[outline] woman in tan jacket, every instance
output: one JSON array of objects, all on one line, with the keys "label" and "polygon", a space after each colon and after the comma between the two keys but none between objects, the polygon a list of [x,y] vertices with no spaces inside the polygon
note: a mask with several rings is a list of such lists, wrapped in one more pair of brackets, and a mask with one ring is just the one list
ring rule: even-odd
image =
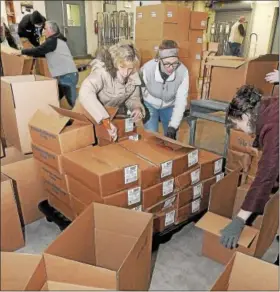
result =
[{"label": "woman in tan jacket", "polygon": [[109,115],[104,106],[120,107],[125,106],[129,111],[135,122],[141,119],[145,116],[145,109],[141,102],[140,93],[140,87],[141,83],[138,72],[140,64],[140,57],[138,52],[134,46],[126,41],[127,42],[121,42],[108,48],[102,48],[97,51],[96,57],[91,64],[92,68],[91,74],[83,81],[79,94],[79,100],[82,105],[95,120],[98,123],[104,123],[113,140],[117,140],[117,130],[115,126],[109,122]]}]

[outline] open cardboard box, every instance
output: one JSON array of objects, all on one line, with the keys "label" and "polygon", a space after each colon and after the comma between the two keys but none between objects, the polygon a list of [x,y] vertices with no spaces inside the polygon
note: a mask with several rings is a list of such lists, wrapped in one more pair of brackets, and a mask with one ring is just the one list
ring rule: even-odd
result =
[{"label": "open cardboard box", "polygon": [[107,290],[105,289],[97,288],[93,287],[78,285],[71,284],[54,281],[47,281],[42,288],[41,291],[91,291],[98,290],[96,291]]},{"label": "open cardboard box", "polygon": [[273,70],[278,68],[279,55],[267,54],[253,59],[233,58],[231,57],[227,58],[224,56],[220,58],[216,57],[216,58],[207,62],[207,65],[212,66],[212,71],[209,97],[212,99],[230,102],[235,95],[238,88],[245,84],[255,85],[257,87],[262,90],[264,95],[271,95],[273,90],[273,85],[265,81],[265,77],[268,72],[273,72]]},{"label": "open cardboard box", "polygon": [[[148,290],[149,286],[151,269],[152,222],[152,215],[147,213],[133,211],[106,205],[93,203],[60,235],[57,238],[45,251],[46,256],[51,256],[52,260],[56,262],[57,270],[51,270],[55,276],[60,277],[60,272],[71,268],[73,272],[68,272],[68,279],[74,279],[78,274],[86,281],[94,281],[94,286],[114,290]],[[60,269],[58,265],[65,260],[64,267]]]},{"label": "open cardboard box", "polygon": [[17,189],[16,183],[12,179],[5,175],[1,173],[1,251],[14,251],[24,246],[25,245],[23,232],[24,226],[21,209],[18,198]]},{"label": "open cardboard box", "polygon": [[[118,113],[118,108],[114,107],[105,107],[109,115],[110,119],[110,120],[118,129],[118,138],[120,139],[126,137],[128,137],[136,133],[136,128],[134,123],[132,119],[128,117],[127,118],[119,117],[118,118],[117,111]],[[80,102],[76,102],[75,106],[73,109],[74,113],[75,112],[83,114],[94,126],[95,128],[96,137],[99,139],[111,142],[111,137],[103,124],[97,124],[97,123],[94,118],[89,113],[82,105]]]},{"label": "open cardboard box", "polygon": [[125,149],[118,144],[112,144],[105,147],[89,147],[63,155],[62,159],[64,172],[70,176],[79,181],[99,195],[104,197],[129,188],[140,186],[144,189],[160,181],[158,169],[156,165]]},{"label": "open cardboard box", "polygon": [[279,267],[259,259],[244,254],[239,252],[236,252],[231,259],[227,264],[224,270],[215,283],[211,289],[211,291],[279,291]]},{"label": "open cardboard box", "polygon": [[236,170],[214,185],[211,189],[209,206],[208,211],[200,221],[196,225],[197,227],[202,229],[204,232],[202,247],[202,254],[220,263],[225,264],[229,261],[235,251],[239,251],[246,254],[254,256],[259,258],[262,257],[273,241],[278,229],[279,219],[279,194],[275,194],[266,204],[261,225],[259,229],[253,227],[245,226],[238,242],[238,247],[234,249],[227,249],[220,244],[220,231],[230,223],[232,218],[234,205],[236,197],[240,170]]},{"label": "open cardboard box", "polygon": [[1,252],[1,279],[0,283],[1,287],[1,291],[24,291],[25,287],[39,264],[42,257],[41,255],[35,255],[18,253],[10,252]]},{"label": "open cardboard box", "polygon": [[258,149],[253,147],[253,143],[255,139],[255,136],[252,136],[247,134],[242,131],[231,129],[230,132],[229,149],[233,150],[238,152],[245,153],[249,154],[250,156],[254,156],[258,155]]},{"label": "open cardboard box", "polygon": [[36,74],[47,77],[52,77],[49,71],[48,64],[46,58],[36,58],[35,65],[36,70]]},{"label": "open cardboard box", "polygon": [[83,148],[95,143],[95,139],[93,126],[87,118],[82,114],[68,110],[59,108],[51,105],[50,107],[54,110],[51,115],[39,109],[33,116],[29,122],[30,135],[33,143],[40,145],[58,154],[67,153]]},{"label": "open cardboard box", "polygon": [[177,141],[172,140],[161,135],[156,133],[150,135],[150,133],[143,135],[142,139],[136,141],[128,140],[120,142],[119,145],[129,151],[134,153],[143,158],[149,161],[157,166],[160,172],[160,177],[162,181],[168,179],[166,178],[175,177],[185,172],[194,166],[198,163],[198,150],[190,146],[185,145]]},{"label": "open cardboard box", "polygon": [[230,171],[233,171],[237,169],[241,169],[243,172],[248,173],[252,160],[251,156],[247,153],[237,151],[231,150],[233,149],[228,149],[227,156],[226,165],[226,169]]},{"label": "open cardboard box", "polygon": [[22,76],[11,76],[1,77],[1,126],[3,126],[4,135],[7,142],[25,154],[32,152],[31,145],[31,140],[28,125],[29,121],[38,109],[49,111],[53,111],[49,106],[49,104],[56,106],[59,106],[57,80],[35,75],[24,75]]},{"label": "open cardboard box", "polygon": [[24,56],[25,55],[19,56],[18,56],[11,54],[18,51],[8,46],[1,46],[1,60],[3,68],[4,76],[26,75],[28,75],[31,73],[33,66],[33,59],[32,57]]},{"label": "open cardboard box", "polygon": [[32,158],[27,159],[23,160],[10,164],[6,165],[1,168],[2,173],[3,173],[11,178],[16,181],[18,194],[19,199],[22,211],[22,215],[24,220],[25,225],[29,224],[43,217],[43,214],[39,211],[38,206],[39,203],[47,198],[46,194],[44,193],[42,181],[40,175],[39,166],[36,160]]}]

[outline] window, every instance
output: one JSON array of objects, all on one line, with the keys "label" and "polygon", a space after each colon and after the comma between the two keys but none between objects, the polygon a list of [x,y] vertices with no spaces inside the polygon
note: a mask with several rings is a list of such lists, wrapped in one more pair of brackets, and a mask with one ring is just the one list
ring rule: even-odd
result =
[{"label": "window", "polygon": [[79,5],[67,4],[66,3],[67,7],[67,22],[68,26],[81,26],[80,13],[80,7]]}]

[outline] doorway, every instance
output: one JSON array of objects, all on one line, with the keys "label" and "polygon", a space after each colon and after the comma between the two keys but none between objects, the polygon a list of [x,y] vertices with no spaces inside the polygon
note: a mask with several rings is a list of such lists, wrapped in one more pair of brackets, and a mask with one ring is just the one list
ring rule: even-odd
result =
[{"label": "doorway", "polygon": [[86,34],[85,11],[85,2],[73,0],[69,1],[52,1],[49,0],[45,1],[46,9],[46,16],[48,20],[52,20],[57,22],[59,26],[61,31],[65,36],[67,40],[68,45],[73,57],[78,57],[83,58],[87,57],[87,45]]}]

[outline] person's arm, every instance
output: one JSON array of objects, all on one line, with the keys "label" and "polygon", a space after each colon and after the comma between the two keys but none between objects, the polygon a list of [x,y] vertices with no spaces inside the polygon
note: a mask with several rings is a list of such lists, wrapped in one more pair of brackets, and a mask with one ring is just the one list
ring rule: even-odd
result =
[{"label": "person's arm", "polygon": [[245,28],[244,28],[243,24],[239,24],[238,29],[241,36],[244,37],[246,36]]},{"label": "person's arm", "polygon": [[185,111],[186,110],[188,93],[189,87],[189,77],[188,72],[187,70],[184,78],[182,82],[177,91],[176,96],[174,107],[171,119],[169,123],[169,127],[171,127],[177,130],[180,125],[181,122]]},{"label": "person's arm", "polygon": [[57,45],[57,38],[49,38],[41,45],[37,47],[26,49],[24,49],[20,52],[24,55],[35,57],[45,57],[46,54],[52,52],[56,49]]},{"label": "person's arm", "polygon": [[79,98],[78,98],[80,102],[83,106],[89,113],[94,119],[97,123],[101,123],[103,119],[104,120],[109,118],[109,115],[104,107],[98,99],[97,97],[97,93],[101,91],[103,88],[103,84],[102,75],[101,73],[97,71],[93,71],[84,81],[81,86],[79,93]]},{"label": "person's arm", "polygon": [[268,200],[272,189],[277,178],[279,174],[279,138],[278,127],[275,127],[275,129],[270,129],[265,135],[263,139],[264,143],[263,153],[258,165],[258,168],[256,176],[249,190],[241,208],[242,210],[250,212],[262,214],[266,203]]}]

